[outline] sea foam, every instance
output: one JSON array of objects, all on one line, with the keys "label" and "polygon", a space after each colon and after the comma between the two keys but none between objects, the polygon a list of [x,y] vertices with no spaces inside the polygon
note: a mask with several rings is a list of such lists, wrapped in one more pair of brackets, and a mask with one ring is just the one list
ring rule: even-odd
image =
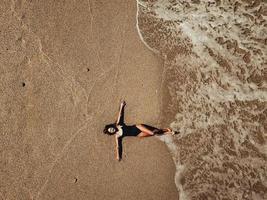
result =
[{"label": "sea foam", "polygon": [[266,108],[267,96],[266,44],[267,30],[266,16],[267,4],[263,1],[222,1],[208,0],[204,1],[160,0],[137,0],[137,29],[141,39],[147,47],[163,59],[164,63],[162,90],[166,96],[162,96],[162,125],[171,127],[176,130],[180,130],[181,134],[174,136],[163,136],[159,138],[166,143],[173,157],[176,167],[175,182],[181,199],[267,199],[267,180],[267,157],[266,152],[267,112]]}]

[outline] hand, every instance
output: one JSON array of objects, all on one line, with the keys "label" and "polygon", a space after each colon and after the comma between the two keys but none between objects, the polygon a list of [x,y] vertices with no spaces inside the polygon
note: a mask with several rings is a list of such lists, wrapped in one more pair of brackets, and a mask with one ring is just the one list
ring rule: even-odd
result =
[{"label": "hand", "polygon": [[122,102],[121,100],[121,106],[125,106],[126,104],[127,103],[123,100]]},{"label": "hand", "polygon": [[116,157],[117,162],[118,161],[121,161],[121,158],[120,157]]}]

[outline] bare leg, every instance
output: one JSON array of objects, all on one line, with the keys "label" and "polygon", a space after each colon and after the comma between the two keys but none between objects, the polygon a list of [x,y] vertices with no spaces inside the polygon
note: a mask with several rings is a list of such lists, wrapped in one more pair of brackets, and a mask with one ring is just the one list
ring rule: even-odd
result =
[{"label": "bare leg", "polygon": [[154,136],[146,132],[142,132],[140,133],[139,133],[138,137],[141,137],[139,138]]},{"label": "bare leg", "polygon": [[[146,126],[140,125],[136,125],[137,128],[143,132],[148,134],[152,136],[153,134],[154,136],[154,132],[145,127]],[[140,132],[140,134],[141,134],[141,133]]]},{"label": "bare leg", "polygon": [[138,136],[143,137],[152,136],[156,134],[172,134],[172,129],[168,128],[160,129],[154,128],[154,130],[153,131],[148,128],[145,126],[141,124],[142,125],[136,125],[137,128],[142,131]]}]

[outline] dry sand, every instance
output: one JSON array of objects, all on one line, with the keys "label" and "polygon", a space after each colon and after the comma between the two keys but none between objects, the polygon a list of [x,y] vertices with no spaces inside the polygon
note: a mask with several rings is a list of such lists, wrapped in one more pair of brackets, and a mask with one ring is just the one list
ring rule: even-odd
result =
[{"label": "dry sand", "polygon": [[104,124],[116,121],[120,97],[127,101],[126,120],[129,124],[142,123],[157,125],[159,114],[159,96],[157,91],[160,87],[161,79],[160,61],[147,49],[138,36],[136,28],[136,4],[135,0],[127,1],[118,0],[108,1],[54,1],[50,0],[36,1],[7,1],[0,1],[0,85],[0,150],[1,154],[0,165],[0,199],[149,199],[178,199],[177,191],[174,182],[175,167],[165,145],[154,137],[141,140],[136,138],[125,138],[124,143],[124,153],[122,162],[115,161],[114,138],[103,135],[102,131]]}]

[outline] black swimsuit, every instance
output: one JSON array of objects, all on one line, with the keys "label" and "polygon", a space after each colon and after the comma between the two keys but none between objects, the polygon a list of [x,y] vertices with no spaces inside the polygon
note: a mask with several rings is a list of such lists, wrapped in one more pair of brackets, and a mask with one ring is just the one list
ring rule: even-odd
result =
[{"label": "black swimsuit", "polygon": [[118,131],[117,133],[119,137],[130,136],[138,136],[139,134],[140,132],[141,134],[141,130],[136,127],[136,125],[133,125],[129,126],[123,123],[121,124],[119,124],[121,131]]},{"label": "black swimsuit", "polygon": [[[119,126],[120,126],[122,130],[122,134],[121,131],[119,131],[117,132],[119,137],[130,136],[138,136],[142,131],[134,125],[129,126],[123,123],[119,124]],[[144,124],[140,124],[145,127],[151,131],[155,133],[154,134],[162,135],[163,133],[162,129],[160,129]]]},{"label": "black swimsuit", "polygon": [[123,124],[122,127],[123,132],[123,136],[137,136],[140,132],[141,134],[141,130],[136,127],[136,125],[126,126],[128,125]]}]

